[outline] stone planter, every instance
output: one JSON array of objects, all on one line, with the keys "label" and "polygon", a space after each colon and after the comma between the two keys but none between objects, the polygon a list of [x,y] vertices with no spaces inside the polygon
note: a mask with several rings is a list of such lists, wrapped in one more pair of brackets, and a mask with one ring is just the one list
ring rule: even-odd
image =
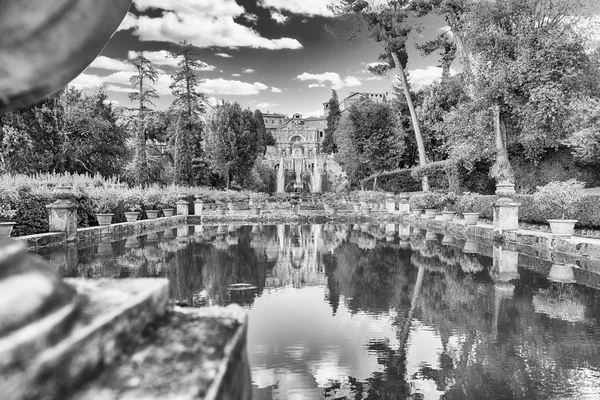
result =
[{"label": "stone planter", "polygon": [[159,210],[146,210],[147,218],[150,219],[156,219],[158,216]]},{"label": "stone planter", "polygon": [[166,217],[172,217],[174,212],[174,209],[170,208],[165,208],[167,209],[162,209],[165,218]]},{"label": "stone planter", "polygon": [[437,239],[437,235],[435,232],[431,231],[427,231],[425,235],[425,240],[428,241],[436,241]]},{"label": "stone planter", "polygon": [[136,248],[140,246],[140,244],[137,238],[138,237],[130,237],[126,239],[125,246],[127,248]]},{"label": "stone planter", "polygon": [[442,214],[442,220],[445,221],[451,221],[455,218],[455,214],[457,214],[453,211],[443,211]]},{"label": "stone planter", "polygon": [[412,215],[416,217],[420,217],[422,215],[423,211],[422,209],[413,209],[412,211]]},{"label": "stone planter", "polygon": [[260,207],[254,206],[251,209],[251,211],[252,215],[256,216],[260,215],[261,209]]},{"label": "stone planter", "polygon": [[477,242],[469,240],[467,240],[464,245],[463,250],[464,253],[469,253],[467,254],[473,253],[477,253],[479,249],[479,245]]},{"label": "stone planter", "polygon": [[441,243],[444,245],[451,245],[455,243],[455,238],[447,235],[446,234],[443,238]]},{"label": "stone planter", "polygon": [[480,213],[463,213],[466,225],[477,225],[479,219]]},{"label": "stone planter", "polygon": [[111,224],[112,223],[112,219],[114,215],[115,214],[109,213],[105,213],[107,214],[96,214],[97,219],[100,226],[106,226]]},{"label": "stone planter", "polygon": [[550,225],[551,230],[553,235],[556,237],[569,238],[573,235],[575,226],[578,220],[573,220],[559,219],[557,220],[547,220]]},{"label": "stone planter", "polygon": [[[201,215],[203,211],[205,208],[205,206],[204,202],[200,201],[195,201],[194,204],[194,215]],[[208,209],[208,207],[206,207],[207,211]]]},{"label": "stone planter", "polygon": [[137,221],[138,217],[140,213],[138,212],[125,212],[125,215],[127,222],[133,222]]},{"label": "stone planter", "polygon": [[434,219],[437,215],[438,211],[435,209],[426,209],[424,218],[429,219]]},{"label": "stone planter", "polygon": [[573,269],[571,265],[557,264],[553,264],[551,268],[548,276],[548,280],[555,282],[566,283],[574,283],[575,279]]},{"label": "stone planter", "polygon": [[352,206],[355,212],[356,211],[360,211],[361,208],[359,203],[356,203],[352,204]]},{"label": "stone planter", "polygon": [[0,237],[10,237],[11,233],[16,222],[0,222]]}]

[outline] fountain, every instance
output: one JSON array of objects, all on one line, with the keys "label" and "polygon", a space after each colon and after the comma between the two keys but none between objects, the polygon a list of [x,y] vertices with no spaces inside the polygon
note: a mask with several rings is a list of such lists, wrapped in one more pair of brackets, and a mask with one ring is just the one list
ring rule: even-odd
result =
[{"label": "fountain", "polygon": [[320,171],[318,166],[318,162],[316,154],[315,155],[315,159],[313,177],[313,188],[312,192],[315,193],[321,193],[322,189],[322,179]]},{"label": "fountain", "polygon": [[284,164],[283,157],[281,157],[279,165],[278,173],[277,178],[277,193],[285,193],[285,179]]}]

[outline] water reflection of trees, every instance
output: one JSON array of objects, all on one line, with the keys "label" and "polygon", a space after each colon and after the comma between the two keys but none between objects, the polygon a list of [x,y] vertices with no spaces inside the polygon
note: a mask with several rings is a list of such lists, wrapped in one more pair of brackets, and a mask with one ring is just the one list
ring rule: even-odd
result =
[{"label": "water reflection of trees", "polygon": [[[53,263],[64,269],[65,275],[87,277],[169,277],[171,284],[171,298],[194,305],[200,292],[207,304],[227,304],[232,301],[249,304],[265,290],[283,285],[326,285],[326,300],[335,315],[343,303],[351,313],[365,312],[375,316],[392,314],[399,346],[392,349],[388,340],[375,340],[365,343],[365,349],[376,355],[381,368],[364,381],[353,378],[336,384],[356,398],[383,399],[418,397],[413,384],[417,380],[431,380],[446,399],[561,398],[578,395],[577,386],[584,383],[587,370],[600,371],[600,347],[598,323],[600,311],[600,297],[597,291],[572,284],[550,283],[533,270],[493,265],[491,258],[463,252],[465,241],[436,238],[419,231],[409,237],[411,250],[404,249],[397,235],[385,226],[363,224],[351,226],[329,224],[321,226],[199,227],[189,233],[172,231],[165,235],[147,236],[79,249],[77,269],[68,266],[75,252],[49,256]],[[424,365],[409,376],[407,355],[414,322],[433,328],[441,345],[437,365]],[[257,289],[232,298],[228,287],[235,283],[249,283]]]}]

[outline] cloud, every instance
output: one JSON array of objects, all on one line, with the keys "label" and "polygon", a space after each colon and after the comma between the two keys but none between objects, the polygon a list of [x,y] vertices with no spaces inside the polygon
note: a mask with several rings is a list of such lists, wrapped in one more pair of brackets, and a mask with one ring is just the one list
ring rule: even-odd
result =
[{"label": "cloud", "polygon": [[85,73],[82,73],[69,83],[69,85],[74,87],[77,89],[82,90],[80,89],[96,88],[102,85],[102,78],[96,75],[89,74]]},{"label": "cloud", "polygon": [[[159,51],[145,51],[141,52],[141,54],[155,64],[161,66],[176,67],[182,58],[175,58],[171,56],[171,53],[165,50],[161,50]],[[199,61],[203,65],[195,70],[202,71],[213,71],[217,68],[215,66]],[[128,51],[128,59],[133,59],[137,58],[140,54],[140,52],[132,51]]]},{"label": "cloud", "polygon": [[258,20],[258,16],[256,14],[250,13],[246,13],[248,14],[244,14],[244,19],[245,17],[246,21],[252,24],[256,24]]},{"label": "cloud", "polygon": [[263,109],[271,107],[277,106],[277,104],[268,103],[264,102],[266,103],[262,103],[256,104],[256,106],[255,107],[259,109]]},{"label": "cloud", "polygon": [[120,29],[134,29],[133,33],[142,41],[169,42],[176,43],[186,40],[195,46],[202,48],[213,47],[236,48],[242,47],[259,48],[274,50],[283,49],[299,49],[303,47],[298,40],[286,37],[274,39],[263,38],[255,29],[236,23],[235,19],[245,14],[245,9],[233,0],[134,0],[134,4],[139,11],[144,12],[148,10],[161,11],[161,17],[142,15],[137,17],[132,14],[127,16]]},{"label": "cloud", "polygon": [[284,15],[279,12],[275,11],[271,11],[271,18],[277,22],[279,24],[283,24],[290,18]]},{"label": "cloud", "polygon": [[271,90],[271,92],[276,93],[281,93],[284,92],[280,89],[276,87],[272,87]]},{"label": "cloud", "polygon": [[130,29],[135,28],[135,27],[137,23],[137,18],[133,13],[129,12],[128,12],[118,28],[116,32]]},{"label": "cloud", "polygon": [[[412,85],[423,86],[431,84],[435,80],[441,78],[443,70],[438,67],[430,66],[428,68],[422,69],[409,70],[409,79]],[[457,73],[451,69],[450,71],[451,75]]]},{"label": "cloud", "polygon": [[[332,16],[331,12],[327,9],[327,5],[333,1],[317,0],[263,0],[261,5],[265,8],[270,8],[288,11],[292,13],[310,16]],[[336,4],[338,1],[334,1]]]},{"label": "cloud", "polygon": [[238,73],[235,73],[231,75],[234,77],[239,77],[242,75]]},{"label": "cloud", "polygon": [[113,100],[107,99],[103,101],[104,104],[109,105],[118,105],[120,102],[116,100]]},{"label": "cloud", "polygon": [[[343,87],[349,87],[360,86],[361,82],[357,78],[352,76],[348,76],[344,79],[341,78],[339,74],[332,72],[328,72],[320,74],[313,74],[304,72],[306,73],[297,76],[296,79],[303,81],[317,81],[317,83],[325,86],[326,83],[330,83],[333,89],[339,89]],[[314,87],[319,87],[317,86],[311,86]]]},{"label": "cloud", "polygon": [[255,95],[268,88],[269,87],[256,81],[254,84],[235,80],[228,80],[220,78],[216,79],[208,79],[200,86],[200,90],[208,94],[221,95],[238,95],[242,96],[247,95]]},{"label": "cloud", "polygon": [[232,56],[226,53],[216,53],[215,55],[219,57],[226,58],[233,58]]},{"label": "cloud", "polygon": [[324,87],[327,85],[318,83],[313,83],[308,85],[309,88],[315,88]]},{"label": "cloud", "polygon": [[255,71],[256,70],[249,68],[247,68],[243,70],[242,73],[251,74],[249,73],[254,73]]},{"label": "cloud", "polygon": [[94,68],[115,71],[134,71],[135,67],[131,64],[122,60],[114,59],[104,56],[99,56],[90,64],[89,68]]}]

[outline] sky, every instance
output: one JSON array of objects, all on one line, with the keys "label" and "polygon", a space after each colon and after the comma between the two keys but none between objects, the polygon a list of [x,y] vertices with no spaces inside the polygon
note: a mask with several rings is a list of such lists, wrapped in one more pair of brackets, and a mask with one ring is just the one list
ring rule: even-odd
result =
[{"label": "sky", "polygon": [[[102,84],[106,88],[109,99],[119,106],[133,107],[127,96],[130,89],[129,79],[132,74],[132,67],[128,60],[136,57],[140,52],[155,63],[160,72],[156,88],[161,97],[156,103],[157,109],[166,109],[172,101],[169,88],[170,76],[178,60],[167,57],[180,41],[186,40],[195,46],[196,58],[206,64],[197,74],[206,81],[200,87],[213,104],[221,99],[239,102],[243,107],[291,115],[298,113],[308,116],[321,116],[323,112],[322,104],[331,98],[331,90],[335,88],[341,100],[353,92],[389,92],[394,82],[394,76],[378,77],[366,72],[367,65],[376,61],[381,47],[367,37],[352,41],[334,36],[326,30],[325,25],[347,31],[352,25],[351,21],[333,18],[327,9],[327,0],[134,0],[128,14],[101,54],[71,85],[88,92],[93,92]],[[425,85],[442,75],[435,55],[425,58],[413,47],[412,42],[421,43],[436,36],[445,23],[436,17],[430,17],[422,23],[421,31],[415,33],[409,46],[408,68],[413,85]]]}]

